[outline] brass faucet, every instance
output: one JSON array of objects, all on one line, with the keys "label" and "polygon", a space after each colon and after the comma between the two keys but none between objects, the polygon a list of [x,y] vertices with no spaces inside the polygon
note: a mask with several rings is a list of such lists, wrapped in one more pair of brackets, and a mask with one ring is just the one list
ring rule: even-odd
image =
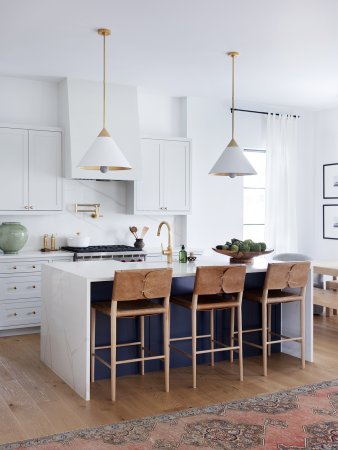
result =
[{"label": "brass faucet", "polygon": [[162,254],[167,256],[167,263],[170,264],[172,263],[172,241],[171,228],[168,222],[164,221],[162,221],[159,225],[158,227],[157,236],[160,236],[162,226],[165,224],[168,230],[168,245],[166,250],[163,249],[163,244],[161,244],[162,252]]}]

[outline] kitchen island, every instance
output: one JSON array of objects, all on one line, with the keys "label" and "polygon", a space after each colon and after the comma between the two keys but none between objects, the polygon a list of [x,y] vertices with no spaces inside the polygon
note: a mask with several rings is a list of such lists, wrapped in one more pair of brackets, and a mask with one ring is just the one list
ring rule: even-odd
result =
[{"label": "kitchen island", "polygon": [[[41,353],[41,360],[59,376],[84,399],[90,400],[90,311],[91,301],[108,300],[110,297],[115,270],[126,270],[162,268],[167,266],[166,262],[123,263],[115,261],[86,261],[82,262],[62,262],[43,266],[42,273]],[[213,258],[201,258],[195,263],[181,264],[177,262],[172,263],[173,274],[172,293],[192,293],[195,274],[197,266],[216,265],[228,265],[228,259],[216,254]],[[299,312],[296,304],[286,304],[276,312],[273,321],[273,329],[285,335],[296,335],[299,328]],[[306,296],[306,361],[313,361],[312,316],[312,276],[310,276]],[[247,265],[246,288],[262,286],[267,266],[267,260],[258,257],[252,265]],[[187,317],[183,317],[181,312],[172,309],[171,318],[171,333],[173,337],[190,334],[190,322]],[[260,308],[257,304],[247,310],[244,301],[243,308],[243,328],[260,322]],[[148,324],[149,334],[147,339],[152,350],[156,351],[159,344],[159,323],[155,321]],[[127,335],[132,328],[136,334],[136,326],[118,329],[118,338],[125,342],[136,337]],[[281,351],[297,356],[300,354],[297,344],[286,343],[282,346]],[[99,326],[97,338],[107,344],[110,329],[105,331]],[[216,320],[217,333],[224,337],[223,316],[218,316]],[[203,320],[198,325],[203,329],[204,325]],[[183,365],[176,361],[176,366]],[[152,370],[158,369],[153,366]]]}]

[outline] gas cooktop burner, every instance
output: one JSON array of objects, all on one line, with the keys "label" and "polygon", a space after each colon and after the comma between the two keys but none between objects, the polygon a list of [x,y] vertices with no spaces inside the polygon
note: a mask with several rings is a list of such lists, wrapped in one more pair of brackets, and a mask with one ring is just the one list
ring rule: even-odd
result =
[{"label": "gas cooktop burner", "polygon": [[76,253],[93,253],[98,252],[96,253],[109,252],[140,252],[140,250],[138,250],[134,247],[125,245],[96,245],[98,246],[78,247],[69,247],[67,246],[62,248],[63,250],[70,251]]}]

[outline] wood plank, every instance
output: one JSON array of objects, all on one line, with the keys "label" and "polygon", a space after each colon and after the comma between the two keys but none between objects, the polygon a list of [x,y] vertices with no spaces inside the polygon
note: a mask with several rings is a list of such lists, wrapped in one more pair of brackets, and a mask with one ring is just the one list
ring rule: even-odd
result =
[{"label": "wood plank", "polygon": [[324,306],[322,307],[337,309],[338,307],[338,292],[331,290],[324,289],[318,288],[314,288],[313,293],[313,303],[317,305]]}]

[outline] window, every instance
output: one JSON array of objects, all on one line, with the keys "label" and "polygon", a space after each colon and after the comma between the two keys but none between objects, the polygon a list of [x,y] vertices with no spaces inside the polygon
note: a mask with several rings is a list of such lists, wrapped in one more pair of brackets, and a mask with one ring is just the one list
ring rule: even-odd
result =
[{"label": "window", "polygon": [[266,150],[258,150],[244,149],[245,155],[257,172],[257,175],[247,176],[243,177],[243,190],[244,194],[243,205],[243,239],[251,239],[256,242],[264,242],[265,211],[265,189],[266,157]]}]

